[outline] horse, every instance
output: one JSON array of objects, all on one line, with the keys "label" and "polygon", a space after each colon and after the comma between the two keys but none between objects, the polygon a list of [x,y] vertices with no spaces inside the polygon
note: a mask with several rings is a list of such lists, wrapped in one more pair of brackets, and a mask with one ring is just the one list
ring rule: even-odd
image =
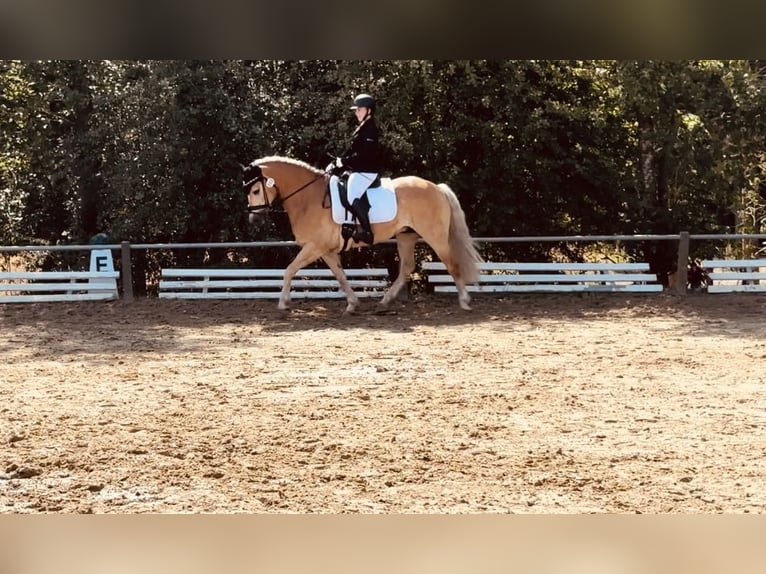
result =
[{"label": "horse", "polygon": [[[249,223],[253,224],[261,216],[279,203],[287,214],[295,240],[302,248],[284,271],[284,281],[278,304],[280,311],[289,309],[292,278],[300,269],[321,258],[332,271],[346,296],[346,313],[353,314],[359,305],[359,299],[350,286],[341,265],[340,254],[344,248],[362,248],[368,245],[345,237],[327,205],[331,173],[313,167],[304,161],[281,156],[270,156],[254,160],[247,166],[242,165],[243,186],[248,200]],[[399,274],[377,305],[384,311],[397,296],[415,269],[415,245],[420,237],[430,246],[452,276],[457,287],[459,306],[470,311],[470,296],[465,285],[478,282],[479,264],[482,260],[467,226],[464,212],[455,193],[444,183],[436,184],[420,177],[409,175],[387,180],[387,186],[395,195],[395,214],[391,220],[372,222],[373,244],[395,237],[399,258]]]}]

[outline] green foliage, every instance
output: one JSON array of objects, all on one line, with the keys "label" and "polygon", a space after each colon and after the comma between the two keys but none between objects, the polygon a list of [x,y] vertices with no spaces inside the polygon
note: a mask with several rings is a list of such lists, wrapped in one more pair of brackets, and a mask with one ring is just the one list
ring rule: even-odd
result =
[{"label": "green foliage", "polygon": [[[291,238],[287,219],[277,216],[260,228],[247,225],[238,164],[269,154],[298,157],[320,168],[346,147],[355,124],[349,106],[355,93],[370,92],[379,100],[378,122],[385,136],[387,175],[414,174],[451,185],[460,198],[474,236],[764,231],[766,218],[766,162],[762,145],[766,129],[763,64],[758,61],[140,61],[0,61],[0,240],[3,244],[72,242],[84,243],[97,232],[132,242],[204,242]],[[506,244],[491,249],[519,256],[548,256],[554,249],[575,258],[586,257],[585,246]],[[672,248],[634,245],[659,271],[672,266]],[[171,257],[188,262],[223,259],[223,250],[194,253],[180,250]],[[389,261],[394,255],[382,249],[379,257]]]}]

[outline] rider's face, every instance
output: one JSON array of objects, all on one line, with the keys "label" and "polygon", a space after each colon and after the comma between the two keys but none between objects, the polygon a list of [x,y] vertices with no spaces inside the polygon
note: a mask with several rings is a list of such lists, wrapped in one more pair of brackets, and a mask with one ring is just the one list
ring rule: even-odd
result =
[{"label": "rider's face", "polygon": [[362,122],[363,120],[366,116],[368,112],[368,108],[364,107],[358,107],[355,111],[356,119],[357,117],[358,122]]}]

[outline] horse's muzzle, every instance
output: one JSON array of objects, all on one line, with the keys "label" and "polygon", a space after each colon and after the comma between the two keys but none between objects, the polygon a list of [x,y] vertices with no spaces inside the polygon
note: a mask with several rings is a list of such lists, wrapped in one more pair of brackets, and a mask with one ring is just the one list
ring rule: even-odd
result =
[{"label": "horse's muzzle", "polygon": [[250,224],[254,224],[260,221],[266,211],[266,206],[250,206],[247,208],[248,214],[248,220]]}]

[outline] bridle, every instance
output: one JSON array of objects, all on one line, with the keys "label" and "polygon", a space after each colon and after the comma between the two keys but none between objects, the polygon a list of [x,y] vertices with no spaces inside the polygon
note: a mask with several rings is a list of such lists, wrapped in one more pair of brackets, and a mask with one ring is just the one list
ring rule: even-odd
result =
[{"label": "bridle", "polygon": [[269,210],[273,208],[273,204],[269,201],[269,197],[264,188],[273,187],[277,192],[276,198],[281,200],[282,204],[295,195],[308,187],[321,178],[327,176],[323,172],[305,184],[283,197],[278,185],[273,178],[267,178],[264,176],[260,166],[251,164],[244,168],[243,179],[243,187],[247,192],[254,183],[261,183],[262,191],[265,200],[263,204],[255,206],[248,206],[247,213],[253,213],[264,210]]}]

